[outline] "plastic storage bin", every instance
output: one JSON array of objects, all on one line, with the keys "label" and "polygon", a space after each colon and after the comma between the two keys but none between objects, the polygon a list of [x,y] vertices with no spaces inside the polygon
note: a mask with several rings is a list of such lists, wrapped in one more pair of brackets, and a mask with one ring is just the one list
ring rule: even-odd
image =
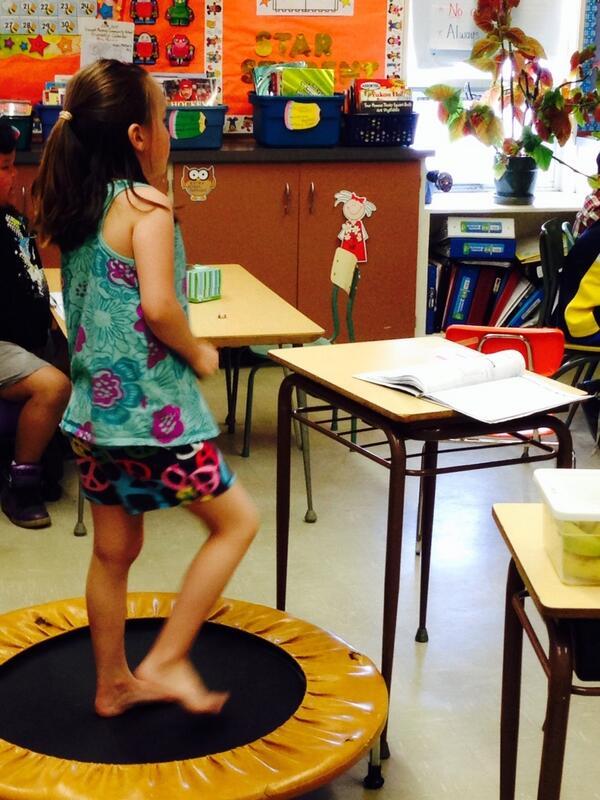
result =
[{"label": "plastic storage bin", "polygon": [[356,113],[344,115],[343,138],[343,144],[350,146],[408,146],[413,143],[418,118],[418,114],[411,112],[406,113]]},{"label": "plastic storage bin", "polygon": [[599,470],[539,469],[534,472],[534,479],[540,490],[544,503],[543,533],[544,545],[561,580],[566,584],[600,585],[600,474]]},{"label": "plastic storage bin", "polygon": [[36,105],[35,109],[41,123],[42,133],[42,140],[45,142],[48,138],[55,124],[62,109],[62,106],[52,105],[45,105],[41,103]]},{"label": "plastic storage bin", "polygon": [[33,121],[32,113],[33,109],[31,103],[21,100],[4,100],[0,99],[0,116],[7,116],[12,124],[19,132],[19,137],[16,144],[16,149],[20,151],[29,150],[31,146],[31,142]]},{"label": "plastic storage bin", "polygon": [[190,106],[182,107],[168,106],[165,123],[169,131],[171,139],[171,148],[175,150],[210,149],[219,149],[222,145],[225,114],[229,107],[225,105],[218,105],[214,106]]},{"label": "plastic storage bin", "polygon": [[260,96],[251,91],[249,99],[254,108],[253,121],[254,137],[259,144],[271,147],[321,147],[334,146],[339,143],[341,124],[341,112],[344,96],[340,92],[330,96]]}]

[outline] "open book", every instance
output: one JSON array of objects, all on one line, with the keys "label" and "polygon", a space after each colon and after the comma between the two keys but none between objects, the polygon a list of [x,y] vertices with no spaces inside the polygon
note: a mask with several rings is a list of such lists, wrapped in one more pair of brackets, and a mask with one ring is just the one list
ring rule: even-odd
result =
[{"label": "open book", "polygon": [[458,346],[450,351],[440,350],[420,363],[376,372],[362,372],[353,377],[430,399],[470,417],[488,423],[501,422],[556,408],[585,399],[587,395],[573,392],[555,381],[550,381],[526,370],[523,356],[517,350],[506,350],[487,355],[466,347]]}]

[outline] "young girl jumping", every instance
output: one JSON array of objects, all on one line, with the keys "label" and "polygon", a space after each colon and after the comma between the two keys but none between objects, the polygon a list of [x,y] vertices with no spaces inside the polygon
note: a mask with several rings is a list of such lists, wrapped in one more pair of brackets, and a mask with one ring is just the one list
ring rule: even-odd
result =
[{"label": "young girl jumping", "polygon": [[[215,348],[194,338],[187,323],[185,287],[185,254],[169,198],[164,194],[170,137],[164,123],[165,99],[158,85],[140,67],[103,59],[79,71],[69,83],[63,111],[47,143],[34,190],[39,235],[61,247],[64,303],[67,323],[73,390],[62,424],[76,454],[84,491],[93,506],[94,546],[87,580],[86,599],[97,671],[96,712],[112,717],[141,702],[171,700],[193,713],[218,713],[228,694],[208,691],[187,656],[199,629],[253,539],[258,525],[255,507],[211,440],[219,431],[198,387],[197,378],[212,374],[219,364]],[[183,504],[207,525],[209,536],[189,567],[174,609],[150,651],[133,674],[126,662],[124,639],[128,571],[143,546],[143,512]]]}]

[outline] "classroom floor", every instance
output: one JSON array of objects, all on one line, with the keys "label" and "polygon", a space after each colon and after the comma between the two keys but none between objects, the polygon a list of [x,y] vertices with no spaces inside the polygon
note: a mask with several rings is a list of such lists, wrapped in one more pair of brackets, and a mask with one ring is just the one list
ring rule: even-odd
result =
[{"label": "classroom floor", "polygon": [[[429,644],[414,642],[417,619],[419,564],[414,552],[416,480],[408,481],[398,623],[389,731],[391,758],[384,765],[385,786],[377,793],[362,788],[366,759],[330,785],[304,796],[304,800],[463,800],[494,800],[498,797],[499,717],[504,590],[508,553],[490,515],[491,503],[536,501],[531,467],[522,466],[445,476],[439,479],[433,548],[428,622]],[[334,632],[379,662],[386,507],[387,471],[320,436],[311,437],[317,523],[309,526],[302,521],[305,508],[300,452],[294,454],[288,612]],[[67,464],[66,496],[52,507],[53,527],[38,533],[15,528],[0,514],[0,612],[50,600],[82,595],[92,536],[73,538],[77,481],[71,464]],[[261,509],[262,530],[225,593],[232,597],[273,606],[275,600],[275,412],[279,369],[263,370],[257,378],[251,458],[240,458],[241,433],[221,436],[221,447]],[[189,515],[179,509],[148,514],[146,547],[131,573],[131,590],[174,591],[202,536]],[[595,756],[600,729],[599,699],[573,697],[561,800],[600,799],[600,762]],[[546,682],[529,646],[525,644],[522,715],[517,799],[530,800],[536,796]],[[578,412],[574,428],[578,467],[600,466],[599,456]],[[218,419],[224,419],[224,380],[221,373],[205,383],[205,392]]]}]

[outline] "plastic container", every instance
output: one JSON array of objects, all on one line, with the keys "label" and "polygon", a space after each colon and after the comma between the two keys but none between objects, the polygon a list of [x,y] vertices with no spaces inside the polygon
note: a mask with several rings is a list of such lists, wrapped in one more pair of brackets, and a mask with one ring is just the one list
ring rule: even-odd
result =
[{"label": "plastic container", "polygon": [[35,106],[36,113],[40,119],[42,131],[42,140],[45,142],[48,138],[57,120],[59,115],[62,110],[62,106],[54,105],[45,105],[40,103]]},{"label": "plastic container", "polygon": [[254,108],[253,123],[254,137],[259,144],[270,147],[323,147],[334,146],[339,143],[341,126],[341,113],[344,95],[338,92],[332,96],[260,96],[251,91],[249,99]]},{"label": "plastic container", "polygon": [[414,111],[407,113],[356,113],[344,115],[343,138],[343,144],[350,146],[408,146],[413,144],[418,116]]},{"label": "plastic container", "polygon": [[222,146],[225,114],[228,109],[227,105],[218,105],[214,106],[168,106],[165,122],[171,137],[171,148],[175,150],[218,149]]},{"label": "plastic container", "polygon": [[534,471],[534,479],[540,490],[544,503],[543,530],[544,545],[561,581],[567,584],[586,585],[600,585],[600,471],[591,469],[539,469]]},{"label": "plastic container", "polygon": [[16,149],[20,151],[29,150],[31,146],[32,128],[33,127],[32,104],[27,101],[0,99],[0,116],[4,116],[8,117],[11,123],[19,132],[19,137],[16,143]]}]

